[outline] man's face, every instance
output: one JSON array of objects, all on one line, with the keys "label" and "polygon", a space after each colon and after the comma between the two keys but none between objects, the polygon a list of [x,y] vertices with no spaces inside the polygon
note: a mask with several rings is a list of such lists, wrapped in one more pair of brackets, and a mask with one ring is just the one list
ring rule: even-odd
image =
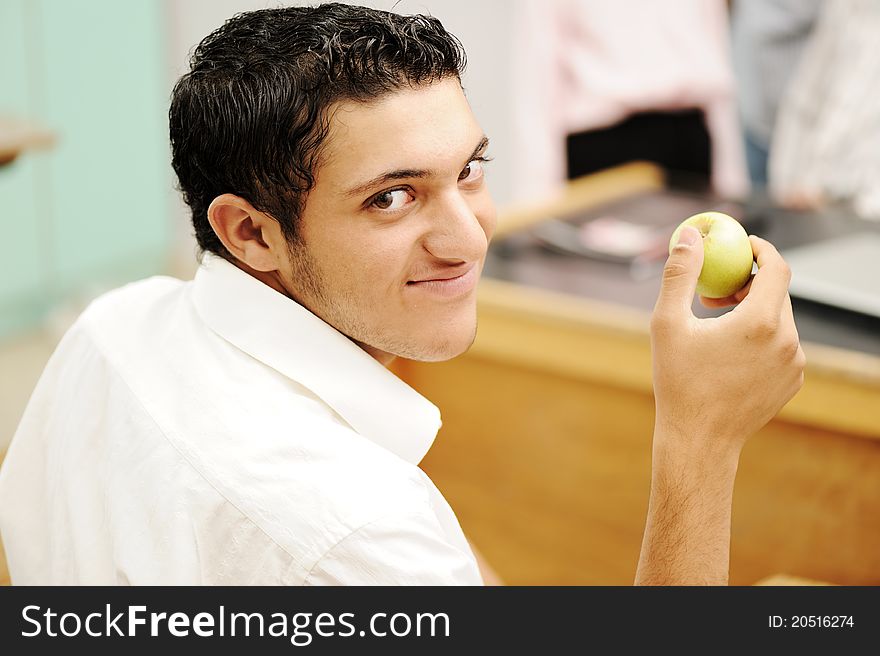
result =
[{"label": "man's face", "polygon": [[497,218],[479,160],[487,144],[457,80],[453,78],[391,93],[370,104],[344,102],[333,109],[329,133],[313,189],[309,192],[299,226],[300,243],[293,247],[289,270],[279,272],[286,289],[297,301],[350,338],[383,363],[396,356],[425,361],[445,360],[464,352],[474,340],[476,328],[476,286]]}]

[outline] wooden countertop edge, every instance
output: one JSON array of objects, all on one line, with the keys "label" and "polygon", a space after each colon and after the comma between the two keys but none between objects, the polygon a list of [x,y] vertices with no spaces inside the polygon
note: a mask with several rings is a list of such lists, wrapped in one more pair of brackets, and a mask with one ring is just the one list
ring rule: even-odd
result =
[{"label": "wooden countertop edge", "polygon": [[[638,309],[494,279],[486,278],[481,281],[478,293],[479,331],[470,353],[474,356],[500,360],[649,393],[652,388],[650,365],[649,313]],[[780,413],[780,418],[797,423],[880,439],[880,412],[870,410],[875,398],[880,402],[880,357],[808,342],[803,344],[808,360],[804,388]],[[583,344],[591,341],[593,352],[583,353]]]},{"label": "wooden countertop edge", "polygon": [[[479,301],[481,305],[506,312],[539,315],[544,322],[586,325],[618,334],[622,331],[633,336],[645,337],[649,335],[650,313],[636,308],[625,306],[490,278],[485,278],[480,282]],[[802,343],[812,371],[840,376],[880,388],[880,356],[806,341]]]},{"label": "wooden countertop edge", "polygon": [[483,278],[480,282],[478,290],[478,303],[482,306],[517,314],[525,314],[540,318],[541,322],[560,323],[574,325],[589,325],[618,333],[622,331],[635,336],[648,336],[650,314],[638,309],[598,300],[491,278]]}]

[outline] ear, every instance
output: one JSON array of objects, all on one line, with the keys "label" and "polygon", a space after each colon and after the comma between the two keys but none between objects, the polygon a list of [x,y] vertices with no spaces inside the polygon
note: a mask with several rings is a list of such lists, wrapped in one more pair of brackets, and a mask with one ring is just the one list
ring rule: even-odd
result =
[{"label": "ear", "polygon": [[207,210],[208,219],[214,231],[225,247],[233,256],[253,269],[264,272],[277,270],[280,259],[286,251],[286,242],[278,223],[274,218],[255,209],[249,202],[238,196],[231,194],[223,194],[214,199]]}]

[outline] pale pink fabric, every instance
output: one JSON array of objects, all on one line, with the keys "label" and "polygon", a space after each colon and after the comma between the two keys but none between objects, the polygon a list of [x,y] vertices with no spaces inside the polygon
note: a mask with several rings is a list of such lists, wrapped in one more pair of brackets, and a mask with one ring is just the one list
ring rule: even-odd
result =
[{"label": "pale pink fabric", "polygon": [[712,183],[717,192],[730,196],[744,195],[749,187],[739,122],[736,113],[734,81],[730,60],[727,10],[723,0],[541,0],[523,0],[515,5],[513,73],[514,103],[514,186],[517,199],[540,197],[559,190],[565,178],[565,136],[570,133],[613,125],[633,113],[648,110],[703,109],[712,143]]}]

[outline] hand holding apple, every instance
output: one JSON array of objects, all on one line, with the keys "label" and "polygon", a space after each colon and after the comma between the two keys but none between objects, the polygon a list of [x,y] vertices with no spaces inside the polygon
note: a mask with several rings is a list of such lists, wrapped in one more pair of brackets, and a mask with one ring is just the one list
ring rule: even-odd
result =
[{"label": "hand holding apple", "polygon": [[758,269],[747,291],[735,293],[736,298],[743,297],[734,310],[720,317],[699,320],[690,309],[704,264],[705,252],[699,230],[685,226],[665,266],[659,295],[651,321],[654,385],[658,427],[669,433],[684,436],[690,447],[696,446],[695,437],[719,450],[726,441],[737,451],[745,440],[774,416],[799,388],[803,379],[804,358],[794,321],[788,289],[791,274],[788,266],[771,243],[754,236],[746,238],[757,259]]},{"label": "hand holding apple", "polygon": [[671,254],[684,226],[691,226],[697,229],[701,235],[704,258],[702,267],[697,283],[696,291],[702,296],[713,299],[725,298],[731,296],[744,287],[749,280],[754,258],[748,235],[742,226],[732,217],[724,213],[710,211],[697,214],[686,219],[674,231],[669,244],[669,250]]},{"label": "hand holding apple", "polygon": [[704,265],[705,241],[698,227],[684,225],[674,239],[651,322],[655,419],[652,452],[651,496],[636,581],[639,585],[726,584],[729,566],[730,521],[734,482],[740,454],[746,440],[768,422],[802,386],[805,360],[794,321],[788,290],[790,269],[771,243],[754,236],[746,239],[757,261],[758,270],[747,287],[713,303],[737,303],[737,308],[719,317],[700,319],[693,315],[692,303]]}]

